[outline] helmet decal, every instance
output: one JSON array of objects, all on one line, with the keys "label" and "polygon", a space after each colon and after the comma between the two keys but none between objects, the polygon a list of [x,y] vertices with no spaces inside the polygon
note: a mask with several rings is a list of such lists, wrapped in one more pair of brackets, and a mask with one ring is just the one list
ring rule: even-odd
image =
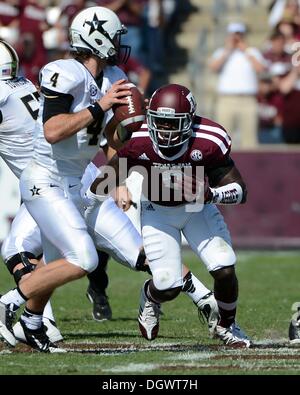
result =
[{"label": "helmet decal", "polygon": [[99,20],[96,13],[94,13],[93,19],[92,21],[87,21],[86,19],[83,25],[84,26],[86,24],[90,26],[90,30],[88,34],[89,36],[95,31],[97,31],[103,34],[105,33],[107,34],[103,28],[102,25],[108,21]]}]

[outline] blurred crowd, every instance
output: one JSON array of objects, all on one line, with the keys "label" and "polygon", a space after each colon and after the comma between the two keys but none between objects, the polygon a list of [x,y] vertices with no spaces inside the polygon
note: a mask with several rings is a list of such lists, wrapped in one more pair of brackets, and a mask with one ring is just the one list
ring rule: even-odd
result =
[{"label": "blurred crowd", "polygon": [[164,72],[164,49],[168,26],[176,10],[177,0],[96,0],[92,1],[80,0],[6,0],[0,2],[0,37],[6,40],[15,47],[20,57],[21,73],[33,82],[38,83],[39,69],[48,62],[64,56],[68,51],[68,28],[73,17],[81,10],[89,6],[104,6],[110,8],[117,13],[121,21],[127,28],[128,32],[124,38],[124,43],[131,45],[131,56],[124,69],[131,80],[142,90],[151,93],[157,87],[160,74]]},{"label": "blurred crowd", "polygon": [[[215,119],[232,134],[236,148],[255,148],[259,144],[275,144],[279,143],[296,144],[300,143],[300,113],[298,106],[300,99],[300,0],[272,0],[269,6],[269,32],[267,40],[256,48],[248,42],[248,27],[239,20],[228,24],[224,45],[213,53],[209,63],[210,69],[218,75],[217,92],[217,101],[215,107]],[[132,47],[130,58],[126,65],[122,66],[131,81],[135,83],[146,95],[150,95],[160,84],[162,75],[165,75],[165,58],[168,51],[168,35],[178,9],[179,0],[31,0],[0,0],[0,37],[8,41],[17,49],[20,58],[21,74],[38,84],[39,69],[49,61],[65,56],[68,51],[68,28],[74,15],[87,6],[99,5],[108,7],[115,11],[129,31],[123,41]],[[226,0],[214,1],[214,16],[222,15],[226,7]],[[236,9],[241,12],[246,3],[248,7],[259,4],[258,0],[236,1]]]},{"label": "blurred crowd", "polygon": [[251,46],[248,41],[248,31],[247,26],[239,21],[228,24],[224,46],[216,50],[211,57],[209,64],[210,69],[218,75],[217,90],[216,119],[231,132],[237,148],[255,148],[259,144],[275,144],[279,143],[294,144],[300,143],[300,113],[299,109],[300,95],[300,0],[276,0],[271,2],[268,10],[269,14],[269,33],[266,41],[257,48]]}]

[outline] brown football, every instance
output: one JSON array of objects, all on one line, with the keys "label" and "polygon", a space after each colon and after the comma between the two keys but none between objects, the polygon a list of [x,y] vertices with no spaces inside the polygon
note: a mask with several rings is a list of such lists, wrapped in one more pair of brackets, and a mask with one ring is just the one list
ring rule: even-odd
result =
[{"label": "brown football", "polygon": [[145,109],[144,98],[143,96],[135,85],[129,82],[129,88],[132,92],[132,96],[126,96],[127,104],[118,104],[113,106],[114,117],[124,128],[130,132],[134,132],[139,130],[145,120],[145,115],[146,111]]}]

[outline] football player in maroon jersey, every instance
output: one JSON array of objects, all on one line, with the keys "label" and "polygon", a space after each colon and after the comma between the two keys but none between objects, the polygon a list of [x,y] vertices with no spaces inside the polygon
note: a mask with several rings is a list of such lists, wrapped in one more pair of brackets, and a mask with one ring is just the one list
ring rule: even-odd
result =
[{"label": "football player in maroon jersey", "polygon": [[[203,262],[214,279],[214,293],[218,303],[220,318],[213,334],[227,345],[238,347],[248,347],[252,344],[235,321],[238,296],[238,282],[235,271],[236,256],[232,248],[230,235],[223,218],[216,205],[228,204],[232,205],[245,203],[247,192],[243,179],[230,156],[231,140],[225,129],[212,120],[196,115],[196,102],[192,94],[185,86],[170,84],[159,89],[152,95],[147,113],[147,124],[143,125],[139,131],[135,132],[127,143],[112,159],[108,165],[115,167],[118,185],[121,185],[130,170],[138,171],[144,176],[141,209],[142,232],[144,248],[153,277],[145,282],[141,291],[140,307],[138,320],[141,333],[148,340],[156,339],[159,328],[159,310],[160,304],[176,298],[180,292],[183,283],[181,249],[181,234],[183,234],[192,249]],[[91,187],[91,192],[98,193],[104,178],[98,178]]]}]

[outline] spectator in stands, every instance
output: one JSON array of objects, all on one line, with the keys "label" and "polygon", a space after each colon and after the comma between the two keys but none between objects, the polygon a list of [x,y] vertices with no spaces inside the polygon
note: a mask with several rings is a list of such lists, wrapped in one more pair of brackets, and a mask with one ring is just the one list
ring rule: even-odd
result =
[{"label": "spectator in stands", "polygon": [[262,55],[258,49],[249,46],[246,40],[246,36],[247,30],[245,25],[241,23],[230,23],[227,28],[228,35],[225,46],[215,51],[210,62],[210,66],[211,70],[219,74],[218,87],[217,86],[218,98],[216,108],[216,121],[224,126],[232,136],[235,144],[234,148],[250,149],[257,147],[257,134],[258,112],[256,96],[258,91],[257,73],[264,72],[266,64]]},{"label": "spectator in stands", "polygon": [[282,76],[278,84],[280,92],[283,94],[283,107],[282,114],[283,118],[282,127],[283,139],[285,143],[290,144],[300,144],[300,113],[299,109],[300,97],[300,65],[294,65],[291,69],[286,75]]},{"label": "spectator in stands", "polygon": [[20,55],[21,71],[23,75],[37,85],[40,68],[47,63],[47,56],[43,41],[43,33],[48,27],[46,19],[46,8],[40,4],[39,0],[20,0],[20,17],[19,21],[20,35],[20,42],[17,48]]},{"label": "spectator in stands", "polygon": [[290,55],[285,49],[285,37],[282,33],[278,31],[273,31],[269,37],[268,43],[268,47],[263,53],[263,55],[266,60],[268,64],[268,68],[270,68],[274,63],[278,62],[289,63],[289,65],[291,61],[291,57]]},{"label": "spectator in stands", "polygon": [[300,26],[300,10],[299,1],[297,0],[273,0],[270,5],[269,8],[269,25],[273,28],[275,28],[278,23],[286,16],[291,16],[293,21],[294,22],[298,25]]},{"label": "spectator in stands", "polygon": [[70,3],[68,3],[64,6],[62,6],[61,11],[61,16],[60,18],[63,25],[66,30],[68,30],[72,20],[76,14],[87,6],[86,3],[88,2],[85,0],[74,0]]},{"label": "spectator in stands", "polygon": [[299,41],[300,37],[299,31],[299,27],[294,21],[293,16],[288,16],[288,15],[284,17],[283,17],[280,21],[276,26],[276,31],[281,33],[284,35],[285,39],[285,51],[291,55],[294,51],[294,47],[293,47],[295,42]]},{"label": "spectator in stands", "polygon": [[142,36],[141,32],[143,11],[144,11],[144,7],[148,0],[95,0],[98,6],[103,6],[109,8],[117,14],[121,22],[127,27],[128,31],[123,41],[125,45],[131,45],[131,55],[139,60],[143,60],[141,55],[142,45]]},{"label": "spectator in stands", "polygon": [[274,81],[270,72],[264,72],[259,77],[259,89],[257,98],[258,102],[258,110],[259,122],[258,137],[259,143],[267,144],[282,143],[282,111],[283,99]]},{"label": "spectator in stands", "polygon": [[18,4],[18,0],[8,0],[4,1],[0,1],[0,37],[8,42],[13,46],[18,41],[19,33],[19,23],[18,19],[19,13]]},{"label": "spectator in stands", "polygon": [[145,8],[144,38],[144,46],[146,50],[146,61],[153,73],[159,73],[163,72],[164,66],[164,42],[163,35],[164,23],[163,0],[149,0],[147,5]]}]

